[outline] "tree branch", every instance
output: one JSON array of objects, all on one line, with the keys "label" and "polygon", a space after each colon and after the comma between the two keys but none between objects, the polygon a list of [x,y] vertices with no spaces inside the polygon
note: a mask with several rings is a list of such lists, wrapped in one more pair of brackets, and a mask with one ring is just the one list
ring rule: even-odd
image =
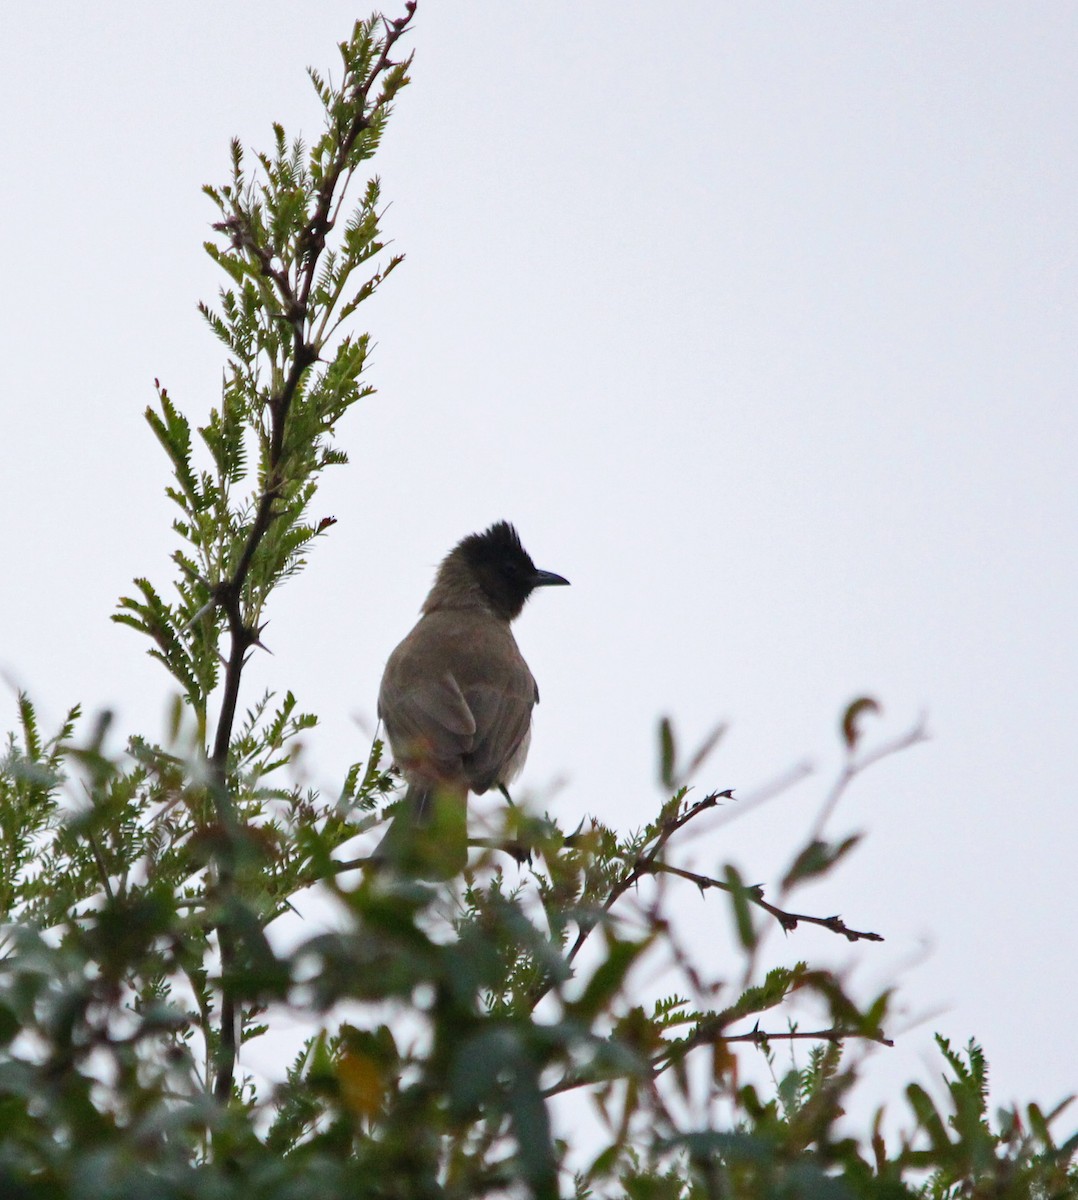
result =
[{"label": "tree branch", "polygon": [[925,719],[923,715],[915,725],[905,733],[856,760],[850,755],[824,802],[810,836],[809,841],[821,841],[824,826],[847,789],[856,777],[880,761],[929,739]]},{"label": "tree branch", "polygon": [[744,1033],[715,1035],[713,1040],[727,1043],[750,1042],[757,1045],[776,1040],[821,1040],[839,1044],[851,1038],[872,1041],[888,1047],[894,1047],[894,1039],[887,1038],[881,1031],[869,1032],[833,1027],[828,1029],[809,1031],[792,1030],[775,1032],[770,1032],[757,1029]]},{"label": "tree branch", "polygon": [[[225,896],[235,884],[232,851],[237,833],[235,808],[228,790],[227,767],[244,665],[251,647],[257,643],[258,632],[245,621],[244,596],[254,558],[275,516],[274,505],[287,481],[283,476],[286,432],[290,412],[307,370],[317,361],[321,347],[308,336],[310,295],[332,223],[329,216],[337,187],[358,137],[371,125],[373,113],[387,101],[384,93],[370,108],[369,95],[375,84],[393,64],[390,57],[393,46],[404,33],[416,9],[416,0],[407,0],[404,17],[394,20],[383,18],[385,33],[380,57],[357,86],[351,102],[354,115],[317,190],[315,206],[298,238],[298,289],[294,288],[286,271],[275,268],[272,253],[255,235],[238,196],[233,199],[233,215],[216,228],[227,233],[236,249],[249,255],[278,291],[283,315],[293,330],[291,364],[282,386],[266,401],[271,423],[264,484],[250,529],[232,574],[217,585],[213,594],[226,615],[230,641],[221,704],[210,762],[215,804],[231,849],[219,859],[218,891]],[[220,1046],[213,1091],[219,1102],[226,1103],[232,1091],[238,1039],[236,1001],[227,979],[235,966],[236,946],[226,921],[218,925],[223,979]]]},{"label": "tree branch", "polygon": [[[875,933],[850,929],[838,915],[824,918],[801,913],[789,912],[767,902],[763,897],[762,885],[750,885],[743,890],[748,901],[772,915],[787,932],[793,931],[802,922],[817,925],[844,936],[851,941],[865,940],[872,941],[884,941],[883,937]],[[649,864],[648,874],[666,873],[694,883],[701,891],[716,889],[730,892],[735,890],[723,881],[662,862]]]},{"label": "tree branch", "polygon": [[[602,904],[602,910],[607,913],[622,895],[645,875],[655,873],[652,869],[659,853],[663,850],[673,835],[694,819],[717,806],[721,800],[733,799],[733,789],[720,792],[714,792],[686,808],[684,812],[668,818],[661,823],[652,845],[646,852],[636,859],[623,876],[613,886]],[[567,961],[571,963],[579,952],[594,927],[593,923],[581,928],[576,939],[567,956]]]}]

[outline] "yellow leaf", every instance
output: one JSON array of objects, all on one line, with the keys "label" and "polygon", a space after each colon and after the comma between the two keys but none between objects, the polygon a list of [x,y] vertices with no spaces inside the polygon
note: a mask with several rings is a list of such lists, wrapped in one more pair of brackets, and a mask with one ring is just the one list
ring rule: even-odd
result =
[{"label": "yellow leaf", "polygon": [[383,1094],[383,1082],[381,1068],[373,1058],[361,1053],[344,1052],[338,1060],[337,1071],[342,1099],[347,1107],[358,1115],[369,1118],[378,1114],[382,1108]]}]

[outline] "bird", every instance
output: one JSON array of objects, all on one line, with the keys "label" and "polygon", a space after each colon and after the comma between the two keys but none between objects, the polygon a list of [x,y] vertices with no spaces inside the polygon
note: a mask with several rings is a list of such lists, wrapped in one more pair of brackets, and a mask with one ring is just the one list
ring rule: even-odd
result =
[{"label": "bird", "polygon": [[406,794],[370,861],[377,866],[390,865],[424,879],[449,879],[467,863],[467,797],[498,787],[509,800],[507,788],[524,764],[530,743],[532,711],[540,696],[536,683],[510,628],[535,589],[569,584],[564,576],[536,568],[512,523],[502,519],[483,531],[465,537],[443,558],[416,625],[389,656],[379,688],[378,711],[396,765],[407,784]]}]

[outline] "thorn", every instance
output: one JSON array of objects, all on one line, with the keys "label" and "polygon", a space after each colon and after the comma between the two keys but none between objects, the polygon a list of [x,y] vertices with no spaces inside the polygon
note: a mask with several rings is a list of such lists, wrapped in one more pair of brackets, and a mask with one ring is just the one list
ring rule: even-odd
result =
[{"label": "thorn", "polygon": [[575,845],[587,818],[582,818],[576,829],[572,833],[565,836],[564,841],[564,846],[571,847]]},{"label": "thorn", "polygon": [[532,854],[530,848],[516,842],[509,842],[499,847],[511,856],[517,863],[519,867],[532,864]]}]

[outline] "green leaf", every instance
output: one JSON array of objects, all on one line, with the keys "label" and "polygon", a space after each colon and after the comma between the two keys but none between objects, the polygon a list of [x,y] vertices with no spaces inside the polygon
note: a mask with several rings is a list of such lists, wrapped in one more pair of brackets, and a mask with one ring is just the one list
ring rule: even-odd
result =
[{"label": "green leaf", "polygon": [[722,1012],[722,1022],[724,1026],[744,1017],[773,1009],[784,1001],[789,993],[801,986],[808,969],[804,962],[799,962],[792,968],[780,967],[772,968],[767,974],[763,983],[746,988],[736,1002]]},{"label": "green leaf", "polygon": [[788,870],[782,880],[782,889],[786,892],[799,883],[825,874],[860,842],[861,834],[852,835],[837,843],[830,843],[815,839],[801,850]]},{"label": "green leaf", "polygon": [[724,867],[723,876],[729,895],[738,938],[743,948],[750,951],[755,949],[758,939],[758,935],[753,924],[750,899],[754,891],[745,885],[739,872],[731,863]]},{"label": "green leaf", "polygon": [[925,1131],[929,1138],[933,1149],[937,1155],[950,1149],[950,1143],[944,1123],[932,1099],[920,1084],[912,1083],[906,1087],[906,1096],[921,1128]]},{"label": "green leaf", "polygon": [[660,761],[660,782],[665,789],[671,789],[675,786],[676,776],[676,750],[673,730],[670,718],[662,717],[659,727]]}]

